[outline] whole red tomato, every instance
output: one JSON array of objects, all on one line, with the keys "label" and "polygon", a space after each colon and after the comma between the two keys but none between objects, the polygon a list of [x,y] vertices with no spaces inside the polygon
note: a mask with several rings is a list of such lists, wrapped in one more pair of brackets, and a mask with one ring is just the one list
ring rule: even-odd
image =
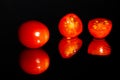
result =
[{"label": "whole red tomato", "polygon": [[41,74],[47,70],[49,66],[50,62],[49,56],[48,55],[44,50],[40,49],[35,49],[31,50],[27,49],[29,50],[25,50],[21,52],[19,60],[20,64],[19,62],[21,68],[24,72],[28,74],[35,75]]},{"label": "whole red tomato", "polygon": [[70,14],[67,14],[61,18],[61,19],[58,26],[60,33],[65,37],[69,39],[73,37],[77,37],[78,35],[82,33],[83,29],[83,25],[81,20],[77,15],[73,13],[68,13]]},{"label": "whole red tomato", "polygon": [[91,20],[90,20],[88,24],[88,29],[91,35],[95,38],[104,38],[110,33],[112,28],[112,24],[111,20],[104,18],[95,18]]},{"label": "whole red tomato", "polygon": [[49,39],[49,34],[50,34],[48,29],[46,25],[41,22],[34,20],[29,20],[31,21],[24,22],[20,27],[18,33],[19,39],[21,43],[25,46],[29,48],[37,48],[41,47],[45,44],[46,44]]}]

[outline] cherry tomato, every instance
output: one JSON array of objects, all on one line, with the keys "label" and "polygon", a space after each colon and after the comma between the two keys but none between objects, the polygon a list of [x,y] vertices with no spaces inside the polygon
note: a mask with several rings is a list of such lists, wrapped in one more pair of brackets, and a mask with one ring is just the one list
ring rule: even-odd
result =
[{"label": "cherry tomato", "polygon": [[60,40],[58,48],[59,48],[60,56],[61,54],[62,58],[70,58],[77,53],[78,49],[79,51],[82,45],[82,40],[76,37],[75,38],[71,38],[71,39],[64,38]]},{"label": "cherry tomato", "polygon": [[25,46],[29,48],[37,48],[41,47],[47,43],[49,39],[49,34],[50,34],[48,29],[46,25],[38,21],[34,20],[29,20],[31,21],[28,21],[22,24],[19,29],[18,33],[20,42]]},{"label": "cherry tomato", "polygon": [[77,15],[73,13],[68,13],[70,14],[67,14],[61,18],[61,19],[58,26],[59,31],[63,36],[68,38],[68,39],[73,37],[77,37],[78,35],[82,33],[83,29],[83,25],[81,20]]},{"label": "cherry tomato", "polygon": [[88,29],[91,35],[95,38],[105,38],[108,34],[109,36],[109,32],[110,33],[112,28],[112,24],[111,20],[104,18],[96,18],[91,20],[90,20],[88,24]]},{"label": "cherry tomato", "polygon": [[47,70],[49,66],[50,62],[49,56],[48,55],[44,50],[40,49],[39,50],[37,49],[38,50],[35,49],[33,50],[25,50],[21,52],[19,60],[21,69],[26,73],[28,74],[35,75],[41,74]]},{"label": "cherry tomato", "polygon": [[110,55],[111,51],[111,47],[110,46],[106,41],[105,39],[101,39],[97,40],[99,39],[95,39],[89,44],[88,49],[88,54],[99,56],[106,56]]}]

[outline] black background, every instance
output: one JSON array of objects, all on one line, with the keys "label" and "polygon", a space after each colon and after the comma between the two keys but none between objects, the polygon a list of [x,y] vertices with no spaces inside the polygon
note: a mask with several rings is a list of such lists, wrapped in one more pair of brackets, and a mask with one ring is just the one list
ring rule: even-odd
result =
[{"label": "black background", "polygon": [[[59,0],[53,1],[55,0],[4,0],[0,1],[0,30],[0,38],[1,44],[0,42],[1,48],[1,57],[1,65],[2,67],[0,71],[1,72],[7,76],[4,77],[11,75],[18,80],[55,80],[76,78],[79,79],[83,76],[80,74],[87,75],[93,75],[90,77],[94,77],[95,74],[101,77],[110,74],[109,76],[116,73],[117,69],[116,68],[117,64],[116,66],[114,59],[118,52],[113,49],[117,49],[115,48],[116,43],[114,42],[117,42],[115,37],[116,37],[115,33],[116,33],[118,27],[117,22],[117,17],[118,12],[115,10],[118,9],[118,5],[116,4],[115,0]],[[28,20],[34,20],[32,19],[40,21],[47,25],[50,31],[50,38],[48,42],[45,46],[41,48],[46,51],[50,57],[50,66],[48,70],[44,73],[40,75],[30,75],[23,72],[20,67],[18,62],[20,53],[25,49],[28,49],[19,43],[17,32],[19,27],[23,22],[24,22]],[[81,19],[83,23],[83,32],[78,37],[83,40],[83,44],[81,49],[78,51],[76,55],[71,58],[67,60],[62,59],[59,53],[58,48],[59,41],[63,38],[62,37],[58,30],[58,26],[59,20],[66,14],[71,12],[77,14]],[[111,33],[105,38],[107,42],[108,42],[112,49],[111,55],[108,57],[97,57],[91,56],[87,54],[87,49],[89,44],[92,40],[93,38],[89,33],[87,27],[88,22],[91,18],[92,19],[97,17],[102,17],[110,19],[113,23],[113,27]]]}]

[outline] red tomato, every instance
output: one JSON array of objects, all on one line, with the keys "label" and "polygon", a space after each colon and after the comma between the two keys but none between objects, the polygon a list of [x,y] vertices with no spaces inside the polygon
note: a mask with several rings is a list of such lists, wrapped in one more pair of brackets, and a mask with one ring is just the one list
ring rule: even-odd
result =
[{"label": "red tomato", "polygon": [[95,39],[89,44],[88,49],[88,54],[100,56],[106,56],[110,55],[111,51],[111,48],[109,44],[103,39],[97,40],[99,39]]},{"label": "red tomato", "polygon": [[70,14],[67,14],[61,18],[61,19],[58,26],[60,33],[64,36],[68,38],[75,37],[82,33],[83,29],[82,21],[81,20],[77,15],[73,13],[68,13]]},{"label": "red tomato", "polygon": [[73,38],[69,39],[64,38],[59,42],[59,46],[58,46],[60,54],[63,58],[70,58],[77,53],[78,49],[79,51],[82,45],[82,40],[76,37],[77,38]]},{"label": "red tomato", "polygon": [[47,43],[47,42],[49,39],[49,31],[47,27],[47,26],[40,22],[39,21],[31,20],[32,21],[28,21],[22,24],[19,29],[18,33],[19,35],[19,39],[21,43],[25,46],[29,48],[38,48],[42,46]]},{"label": "red tomato", "polygon": [[88,24],[88,29],[91,35],[95,38],[104,38],[110,33],[112,28],[112,24],[111,20],[109,20],[105,18],[96,18],[91,20],[90,20]]},{"label": "red tomato", "polygon": [[38,50],[26,50],[22,51],[22,53],[20,55],[20,60],[19,58],[20,64],[20,66],[22,70],[28,74],[35,75],[36,75],[40,74],[44,72],[48,69],[50,62],[49,56],[48,55],[44,50],[40,49]]}]

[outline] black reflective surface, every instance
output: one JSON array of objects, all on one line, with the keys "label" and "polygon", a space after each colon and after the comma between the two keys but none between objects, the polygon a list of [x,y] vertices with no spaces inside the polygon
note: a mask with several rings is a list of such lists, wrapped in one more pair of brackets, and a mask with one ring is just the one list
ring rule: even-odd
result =
[{"label": "black reflective surface", "polygon": [[[117,5],[115,1],[95,0],[62,0],[58,1],[48,0],[19,0],[13,1],[15,0],[7,1],[9,0],[1,1],[0,2],[1,10],[1,14],[0,16],[1,20],[0,24],[1,24],[0,34],[1,40],[0,46],[1,44],[1,59],[1,68],[0,72],[6,76],[10,76],[10,80],[11,79],[15,78],[15,80],[61,80],[75,78],[79,79],[83,76],[80,75],[94,75],[91,77],[94,77],[95,73],[97,76],[97,74],[101,76],[102,74],[105,76],[108,74],[112,75],[113,74],[117,71],[116,65],[114,61],[114,58],[118,55],[115,53],[120,53],[117,51],[115,51],[116,47],[115,46],[116,42],[117,42],[115,37],[116,37],[115,33],[116,33],[118,26],[116,23],[117,21],[115,9],[116,9]],[[19,43],[17,32],[19,27],[24,21],[31,20],[31,19],[38,20],[46,24],[48,27],[50,31],[50,38],[48,42],[44,46],[40,48],[47,52],[50,58],[50,65],[48,69],[43,74],[37,75],[30,75],[24,72],[21,68],[19,64],[19,56],[22,51],[28,49]],[[58,23],[62,16],[70,12],[72,12],[76,14],[80,17],[83,22],[83,32],[77,37],[80,38],[83,42],[81,48],[77,51],[75,55],[70,58],[66,59],[63,59],[60,54],[58,47],[60,41],[63,37],[61,35],[58,30]],[[111,47],[111,54],[108,56],[97,56],[89,55],[87,52],[89,43],[93,40],[93,38],[89,33],[87,27],[88,21],[93,18],[97,18],[95,17],[100,17],[109,18],[113,23],[113,28],[111,32],[105,39],[107,42]]]}]

